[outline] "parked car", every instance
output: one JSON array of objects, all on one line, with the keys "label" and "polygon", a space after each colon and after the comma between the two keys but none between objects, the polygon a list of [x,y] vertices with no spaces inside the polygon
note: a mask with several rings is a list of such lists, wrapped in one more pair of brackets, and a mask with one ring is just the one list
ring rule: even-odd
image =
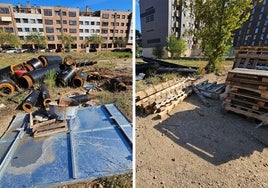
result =
[{"label": "parked car", "polygon": [[29,49],[25,52],[30,53],[37,53],[38,51],[38,49]]},{"label": "parked car", "polygon": [[15,48],[8,48],[4,50],[3,49],[2,53],[19,53],[19,51]]}]

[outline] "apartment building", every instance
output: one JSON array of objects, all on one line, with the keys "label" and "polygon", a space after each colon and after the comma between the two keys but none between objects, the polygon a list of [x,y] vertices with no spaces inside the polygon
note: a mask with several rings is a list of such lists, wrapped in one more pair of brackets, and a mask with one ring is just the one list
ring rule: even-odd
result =
[{"label": "apartment building", "polygon": [[268,4],[267,0],[259,1],[255,0],[253,6],[254,4],[254,7],[251,11],[251,17],[250,15],[249,20],[242,24],[241,28],[235,32],[234,39],[234,47],[245,46],[267,46],[268,44]]},{"label": "apartment building", "polygon": [[[94,12],[87,7],[85,11],[81,11],[77,8],[54,7],[42,6],[39,7],[35,6],[31,6],[29,2],[25,7],[19,4],[16,6],[9,4],[0,3],[0,29],[13,33],[23,41],[27,35],[32,32],[39,32],[46,36],[47,42],[47,48],[53,49],[62,48],[61,38],[64,34],[71,35],[76,42],[72,45],[72,49],[79,51],[87,46],[85,44],[91,35],[96,34],[102,36],[106,42],[101,46],[105,49],[111,50],[114,48],[118,47],[118,39],[122,38],[126,40],[128,45],[132,45],[132,33],[130,30],[132,21],[131,12],[102,10]],[[109,18],[106,18],[107,14]]]},{"label": "apartment building", "polygon": [[129,11],[120,11],[120,12],[112,10],[102,10],[98,13],[100,13],[100,23],[101,21],[100,30],[100,34],[106,42],[106,43],[101,46],[104,48],[115,48],[120,47],[122,46],[122,42],[127,44],[125,45],[129,45],[133,38],[132,33],[133,33],[131,29],[132,21],[132,13]]},{"label": "apartment building", "polygon": [[[153,56],[152,53],[154,47],[158,46],[162,46],[165,52],[163,56],[167,57],[169,56],[168,52],[165,50],[166,42],[167,37],[174,33],[177,37],[185,40],[187,44],[188,48],[187,52],[185,52],[184,56],[190,56],[192,52],[193,37],[186,34],[188,30],[194,28],[194,18],[191,13],[190,10],[185,7],[177,0],[168,0],[170,1],[162,0],[157,1],[153,0],[139,0],[140,7],[140,11],[141,27],[143,50],[143,55],[149,57]],[[189,4],[190,0],[185,2]]]}]

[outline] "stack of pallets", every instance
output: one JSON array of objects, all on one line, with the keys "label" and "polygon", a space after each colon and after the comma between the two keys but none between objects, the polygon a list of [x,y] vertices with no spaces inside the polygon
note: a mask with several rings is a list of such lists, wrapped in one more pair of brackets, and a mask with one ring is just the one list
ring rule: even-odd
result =
[{"label": "stack of pallets", "polygon": [[234,53],[236,53],[234,63],[234,67],[232,68],[242,68],[257,69],[268,70],[268,47],[239,47],[241,48]]},{"label": "stack of pallets", "polygon": [[263,121],[263,116],[268,113],[268,71],[262,70],[251,69],[241,68],[236,68],[228,72],[226,81],[226,85],[230,85],[231,89],[227,97],[224,101],[223,106],[227,111],[230,111],[250,117]]},{"label": "stack of pallets", "polygon": [[192,91],[191,87],[192,81],[190,78],[182,78],[178,80],[177,79],[171,80],[170,81],[153,86],[142,91],[137,92],[136,95],[136,107],[143,112],[147,114],[157,113],[157,117],[162,119],[163,118],[178,104],[184,100],[191,92]]}]

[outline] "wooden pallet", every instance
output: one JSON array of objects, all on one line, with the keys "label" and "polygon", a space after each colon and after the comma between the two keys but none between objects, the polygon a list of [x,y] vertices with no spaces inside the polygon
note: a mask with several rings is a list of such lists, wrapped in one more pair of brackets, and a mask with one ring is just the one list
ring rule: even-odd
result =
[{"label": "wooden pallet", "polygon": [[243,115],[247,117],[254,118],[258,120],[263,121],[263,116],[266,114],[259,111],[252,109],[251,109],[241,106],[229,103],[224,102],[223,104],[223,108],[227,111],[229,111],[239,114]]},{"label": "wooden pallet", "polygon": [[39,137],[46,136],[57,133],[66,131],[68,130],[67,123],[66,121],[60,121],[60,122],[55,119],[53,119],[40,123],[38,123],[30,125],[30,127],[33,133],[33,137]]},{"label": "wooden pallet", "polygon": [[242,94],[249,95],[256,98],[267,99],[268,99],[268,91],[258,90],[260,89],[255,89],[247,87],[239,86],[232,86],[231,89],[232,92]]}]

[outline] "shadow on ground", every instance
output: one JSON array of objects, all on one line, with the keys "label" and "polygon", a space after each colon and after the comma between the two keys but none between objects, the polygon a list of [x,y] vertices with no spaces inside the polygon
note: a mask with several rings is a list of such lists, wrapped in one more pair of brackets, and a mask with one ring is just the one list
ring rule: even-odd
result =
[{"label": "shadow on ground", "polygon": [[[221,112],[221,101],[209,101],[214,104],[210,107],[206,107],[200,103],[197,97],[193,95],[186,100],[186,103],[197,106],[190,110],[184,111],[183,109],[179,109],[180,112],[174,114],[166,120],[154,127],[156,129],[168,137],[180,146],[188,150],[214,165],[220,165],[229,161],[243,157],[250,156],[255,151],[262,152],[265,147],[265,145],[256,138],[256,133],[254,136],[256,122],[246,120],[246,119],[235,114],[225,113],[225,114]],[[268,135],[268,127],[257,130],[262,130],[266,131],[266,135]]]}]

